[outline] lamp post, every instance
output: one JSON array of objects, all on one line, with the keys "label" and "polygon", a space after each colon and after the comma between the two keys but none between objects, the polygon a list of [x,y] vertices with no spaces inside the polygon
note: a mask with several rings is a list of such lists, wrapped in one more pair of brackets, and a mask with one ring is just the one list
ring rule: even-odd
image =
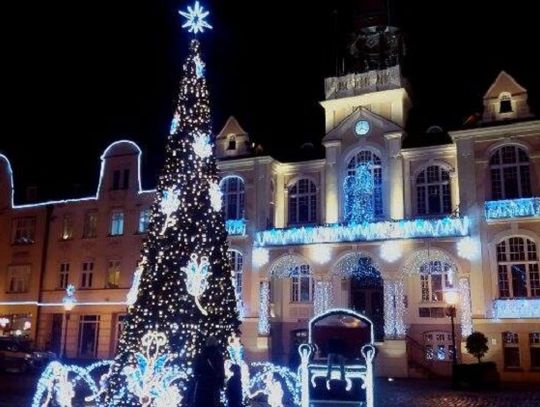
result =
[{"label": "lamp post", "polygon": [[451,318],[451,325],[452,345],[453,349],[452,356],[452,383],[455,387],[456,379],[457,352],[456,344],[455,331],[454,319],[456,316],[456,305],[459,301],[459,293],[454,290],[449,290],[444,292],[444,299],[448,306],[446,310],[446,315]]},{"label": "lamp post", "polygon": [[74,308],[76,304],[75,293],[75,287],[73,284],[69,284],[66,289],[66,296],[62,299],[64,310],[64,325],[63,344],[63,348],[61,357],[63,360],[66,356],[67,332],[68,323],[70,315],[70,311]]}]

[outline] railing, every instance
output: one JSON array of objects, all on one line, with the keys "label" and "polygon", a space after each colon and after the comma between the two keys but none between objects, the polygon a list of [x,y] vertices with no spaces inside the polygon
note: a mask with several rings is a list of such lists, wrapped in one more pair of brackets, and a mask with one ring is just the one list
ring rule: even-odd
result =
[{"label": "railing", "polygon": [[524,198],[504,200],[490,201],[485,202],[485,216],[486,220],[504,219],[524,217],[540,217],[540,198],[536,197]]},{"label": "railing", "polygon": [[244,236],[246,233],[246,223],[247,223],[245,219],[228,219],[230,220],[226,220],[226,229],[229,236]]},{"label": "railing", "polygon": [[406,341],[408,364],[409,368],[414,368],[420,370],[426,377],[431,378],[435,378],[442,376],[434,370],[433,365],[433,360],[427,360],[425,356],[426,352],[425,347],[413,338],[407,335],[406,337]]},{"label": "railing", "polygon": [[540,318],[540,298],[519,298],[517,299],[497,299],[493,301],[493,312],[494,318],[500,319],[507,318]]}]

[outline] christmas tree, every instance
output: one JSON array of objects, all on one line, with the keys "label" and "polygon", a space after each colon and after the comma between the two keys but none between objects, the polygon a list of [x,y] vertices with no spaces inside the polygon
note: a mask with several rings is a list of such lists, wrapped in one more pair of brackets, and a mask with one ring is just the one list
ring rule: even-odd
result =
[{"label": "christmas tree", "polygon": [[[147,237],[143,247],[140,261],[128,299],[129,306],[126,326],[120,340],[118,352],[107,378],[107,391],[103,401],[107,405],[179,406],[185,399],[185,390],[193,384],[192,366],[194,358],[200,353],[208,337],[215,337],[224,356],[229,338],[239,331],[239,321],[228,250],[211,128],[209,98],[199,40],[193,38],[191,42],[181,78],[178,101],[167,142],[165,163],[160,176]],[[184,26],[194,35],[210,27],[205,19],[208,14],[197,2],[185,12],[179,12],[188,19]]]}]

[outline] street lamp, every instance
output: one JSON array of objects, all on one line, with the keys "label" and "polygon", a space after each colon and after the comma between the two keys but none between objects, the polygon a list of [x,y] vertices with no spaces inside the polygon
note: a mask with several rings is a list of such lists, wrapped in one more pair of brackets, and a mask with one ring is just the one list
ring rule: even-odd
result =
[{"label": "street lamp", "polygon": [[457,352],[455,334],[455,330],[454,319],[456,316],[456,305],[459,301],[459,293],[455,290],[448,290],[444,292],[444,299],[448,306],[446,310],[446,315],[451,318],[451,330],[453,351],[452,354],[452,382],[454,386],[456,382],[456,371],[455,373],[457,362]]},{"label": "street lamp", "polygon": [[66,357],[67,330],[67,327],[70,315],[69,312],[72,311],[76,304],[75,293],[75,287],[73,284],[69,284],[66,289],[66,296],[62,299],[64,310],[65,310],[64,315],[64,327],[63,344],[63,348],[61,357],[62,359]]}]

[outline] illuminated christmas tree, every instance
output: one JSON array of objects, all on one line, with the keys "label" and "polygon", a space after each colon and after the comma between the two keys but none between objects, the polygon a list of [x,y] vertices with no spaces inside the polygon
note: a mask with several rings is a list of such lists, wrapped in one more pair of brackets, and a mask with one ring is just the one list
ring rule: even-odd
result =
[{"label": "illuminated christmas tree", "polygon": [[[118,353],[108,375],[106,396],[103,401],[105,405],[179,406],[185,401],[185,389],[191,386],[193,379],[191,369],[194,359],[202,350],[208,337],[216,338],[224,355],[229,338],[239,330],[239,321],[228,250],[211,128],[209,98],[199,40],[193,38],[190,43],[189,52],[184,64],[177,105],[167,142],[165,163],[159,179],[147,238],[143,246],[140,262],[128,300],[129,307],[125,329],[120,340]],[[180,12],[188,21],[183,25],[191,33],[196,34],[210,27],[205,19],[208,14],[197,2],[185,12]]]}]

